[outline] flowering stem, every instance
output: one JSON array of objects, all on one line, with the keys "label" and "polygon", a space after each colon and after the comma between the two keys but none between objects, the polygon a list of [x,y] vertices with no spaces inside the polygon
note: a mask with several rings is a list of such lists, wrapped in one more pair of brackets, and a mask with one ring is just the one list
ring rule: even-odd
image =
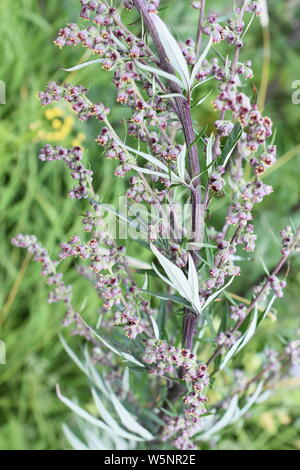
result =
[{"label": "flowering stem", "polygon": [[[191,177],[194,178],[192,188],[192,220],[193,242],[201,242],[202,224],[201,195],[201,190],[199,174],[201,172],[197,145],[194,143],[195,139],[195,134],[192,121],[190,103],[188,99],[180,97],[174,99],[176,106],[176,111],[182,126],[188,151],[190,170],[191,168]],[[163,70],[174,75],[174,70],[167,57],[155,24],[153,20],[155,13],[149,13],[147,4],[145,0],[133,0],[133,3],[140,12],[151,36],[160,59],[160,65]],[[192,346],[197,318],[192,312],[186,311],[183,327],[183,346],[190,349]],[[170,86],[172,92],[181,94],[181,90],[179,86],[171,81]],[[199,259],[195,251],[191,253],[196,267],[199,263]]]},{"label": "flowering stem", "polygon": [[203,26],[204,20],[205,8],[206,0],[201,0],[200,11],[199,18],[197,35],[196,40],[196,44],[195,48],[197,56],[199,53],[201,48],[201,44],[203,31]]},{"label": "flowering stem", "polygon": [[[265,291],[269,284],[269,277],[268,277],[257,295],[253,300],[247,309],[245,317],[238,320],[236,324],[231,328],[230,333],[233,333],[240,328],[240,327],[256,305],[263,295],[264,291]],[[289,257],[291,252],[292,252],[296,245],[299,240],[300,234],[300,226],[296,232],[293,243],[288,252],[282,256],[277,265],[273,270],[272,275],[276,276],[283,266]],[[222,349],[222,345],[220,345],[214,352],[210,358],[208,359],[207,364],[208,365],[221,353]],[[213,374],[216,372],[214,370]]]},{"label": "flowering stem", "polygon": [[[218,409],[223,407],[224,403],[233,398],[233,396],[238,395],[236,394],[246,393],[251,385],[255,383],[260,379],[272,368],[272,364],[269,364],[264,367],[263,367],[259,373],[258,373],[247,382],[241,387],[233,392],[232,391],[228,397],[228,395],[223,399],[213,406]],[[278,357],[277,361],[278,361],[281,365],[284,360],[288,358],[288,355],[285,351],[283,354]],[[269,381],[272,377],[268,377],[270,378],[266,378],[264,385]]]},{"label": "flowering stem", "polygon": [[[257,374],[244,385],[243,389],[241,389],[237,392],[246,392],[251,385],[256,382],[267,372],[272,368],[272,364],[269,364],[266,366]],[[277,358],[278,363],[282,364],[283,360],[287,358],[288,356],[289,355],[285,352]]]}]

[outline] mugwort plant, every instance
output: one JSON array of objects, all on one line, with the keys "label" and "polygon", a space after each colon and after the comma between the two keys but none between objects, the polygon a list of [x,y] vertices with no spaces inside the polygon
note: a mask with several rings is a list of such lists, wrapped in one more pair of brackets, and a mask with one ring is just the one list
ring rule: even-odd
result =
[{"label": "mugwort plant", "polygon": [[[289,372],[292,365],[299,361],[300,342],[295,338],[277,350],[271,348],[268,337],[260,368],[253,377],[241,366],[244,349],[271,312],[275,300],[284,294],[287,261],[300,249],[300,230],[291,225],[281,231],[281,247],[277,265],[253,289],[246,300],[233,293],[232,284],[237,276],[247,276],[248,253],[255,251],[256,239],[253,211],[274,189],[263,181],[264,172],[276,162],[276,148],[271,119],[263,114],[252,94],[246,95],[253,76],[250,58],[240,58],[251,22],[262,13],[261,2],[246,0],[225,3],[226,16],[207,10],[215,5],[204,0],[192,2],[195,23],[192,37],[179,38],[161,17],[159,0],[131,0],[119,1],[81,0],[80,20],[62,28],[54,42],[59,48],[67,46],[83,46],[92,59],[65,70],[73,72],[89,66],[90,74],[107,73],[115,88],[116,106],[126,108],[126,130],[112,122],[106,102],[92,101],[85,85],[50,82],[39,96],[43,106],[66,101],[81,121],[97,119],[99,130],[95,138],[100,148],[101,157],[115,161],[115,177],[126,178],[126,215],[110,208],[113,215],[130,225],[138,222],[140,236],[120,244],[118,238],[109,232],[104,216],[104,194],[98,194],[93,185],[93,174],[101,171],[101,164],[91,169],[82,147],[67,148],[46,144],[40,151],[40,161],[63,161],[75,183],[68,193],[69,198],[81,199],[82,232],[62,241],[58,258],[53,261],[34,235],[16,235],[12,244],[27,249],[42,266],[42,275],[51,287],[49,302],[64,302],[66,309],[63,325],[71,328],[71,334],[83,336],[87,346],[81,354],[76,354],[62,337],[64,348],[88,379],[99,417],[95,416],[64,396],[58,386],[57,395],[81,420],[80,430],[74,431],[64,425],[65,435],[76,449],[105,449],[156,448],[199,449],[218,438],[224,428],[241,419],[255,403],[268,397],[270,384]],[[74,303],[71,286],[65,283],[59,267],[67,257],[79,262],[76,273],[87,280],[99,296],[99,312],[94,312],[94,325],[87,325],[83,311]],[[201,129],[192,116],[210,96],[215,114],[214,127]],[[126,253],[126,245],[140,244],[143,259],[134,259]],[[213,216],[221,201],[226,208],[222,224],[216,223]],[[191,230],[183,226],[178,207],[186,211]],[[212,90],[199,100],[199,90],[209,81]],[[150,222],[145,215],[154,214]]]}]

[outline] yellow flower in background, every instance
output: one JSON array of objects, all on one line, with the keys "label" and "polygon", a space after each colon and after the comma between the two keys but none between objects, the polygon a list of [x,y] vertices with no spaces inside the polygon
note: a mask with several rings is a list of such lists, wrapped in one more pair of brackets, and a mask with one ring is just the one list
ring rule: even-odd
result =
[{"label": "yellow flower in background", "polygon": [[71,116],[67,116],[64,121],[64,126],[69,129],[71,129],[74,123],[74,118]]},{"label": "yellow flower in background", "polygon": [[[51,126],[51,130],[43,129],[41,128],[43,123],[40,121],[33,122],[29,124],[29,129],[33,131],[37,131],[35,140],[38,141],[42,140],[46,140],[52,143],[61,142],[67,139],[69,135],[73,133],[74,121],[74,117],[70,115],[66,115],[66,111],[62,108],[57,106],[45,110],[44,115],[47,120],[50,121]],[[71,136],[72,140],[71,142],[73,146],[81,146],[86,137],[83,132],[78,132],[75,136]]]},{"label": "yellow flower in background", "polygon": [[52,127],[55,129],[60,129],[62,127],[63,123],[60,119],[58,119],[56,118],[52,120]]},{"label": "yellow flower in background", "polygon": [[50,120],[51,120],[58,117],[62,117],[66,114],[65,113],[63,109],[58,107],[53,107],[55,108],[50,108],[45,110],[44,114],[47,119]]}]

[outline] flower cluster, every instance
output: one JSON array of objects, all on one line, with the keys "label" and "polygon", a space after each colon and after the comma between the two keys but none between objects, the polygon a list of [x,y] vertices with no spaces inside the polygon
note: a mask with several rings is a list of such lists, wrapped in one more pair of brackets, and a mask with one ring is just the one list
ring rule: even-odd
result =
[{"label": "flower cluster", "polygon": [[286,281],[284,280],[279,280],[275,275],[271,275],[269,278],[269,281],[271,289],[274,291],[275,296],[280,298],[283,297],[283,290],[286,286]]},{"label": "flower cluster", "polygon": [[222,175],[225,173],[225,169],[223,167],[219,167],[210,175],[209,182],[209,187],[212,192],[217,193],[221,192],[225,184],[225,181],[223,177],[222,179]]},{"label": "flower cluster", "polygon": [[73,110],[83,122],[95,117],[100,121],[104,121],[110,110],[101,103],[97,104],[93,104],[86,96],[88,89],[80,85],[76,86],[69,83],[65,83],[60,85],[52,81],[48,83],[48,84],[44,92],[40,92],[39,96],[42,105],[46,105],[63,100],[71,104]]},{"label": "flower cluster", "polygon": [[174,434],[178,436],[174,443],[177,448],[187,449],[193,445],[189,439],[195,432],[195,430],[199,428],[201,415],[206,412],[204,405],[206,398],[202,393],[209,383],[209,379],[206,365],[198,362],[196,356],[190,351],[186,349],[179,349],[169,345],[167,342],[158,340],[149,340],[146,345],[143,361],[148,364],[155,366],[149,371],[156,375],[162,376],[169,375],[173,376],[178,368],[182,368],[183,372],[183,379],[192,386],[192,392],[184,396],[183,400],[186,406],[184,418],[168,419],[164,432],[163,438],[167,440]]},{"label": "flower cluster", "polygon": [[[157,13],[160,3],[160,0],[146,0],[147,6],[149,13]],[[131,10],[134,6],[133,1],[131,0],[123,0],[123,4],[126,9]]]},{"label": "flower cluster", "polygon": [[88,193],[88,187],[91,183],[93,174],[92,170],[85,168],[82,163],[83,153],[81,148],[76,146],[71,149],[66,149],[60,146],[52,146],[48,144],[41,149],[39,157],[41,161],[63,161],[71,171],[71,175],[74,180],[78,181],[78,185],[74,186],[72,190],[68,192],[69,197],[79,199],[87,197]]},{"label": "flower cluster", "polygon": [[265,352],[264,356],[265,370],[264,376],[267,378],[278,375],[280,368],[281,365],[279,359],[279,352],[273,349],[267,349]]},{"label": "flower cluster", "polygon": [[240,332],[236,331],[235,332],[227,331],[225,332],[220,332],[216,339],[216,343],[224,348],[229,348],[235,344],[240,335]]},{"label": "flower cluster", "polygon": [[196,61],[195,44],[194,40],[192,38],[188,38],[184,43],[182,42],[179,43],[179,45],[186,60],[188,64],[193,65],[194,65]]},{"label": "flower cluster", "polygon": [[[122,292],[120,286],[120,281],[118,277],[118,270],[113,275],[111,274],[113,268],[118,268],[119,265],[121,270],[124,263],[124,248],[112,246],[104,252],[102,246],[103,240],[103,236],[102,232],[97,232],[91,240],[87,243],[82,242],[79,236],[74,236],[66,243],[61,243],[60,259],[65,259],[71,256],[78,256],[84,260],[89,260],[89,267],[95,276],[97,289],[101,290],[101,293],[105,300],[105,307],[109,308],[115,305],[120,305]],[[106,270],[109,274],[103,274]]]},{"label": "flower cluster", "polygon": [[238,237],[238,239],[237,243],[243,245],[244,249],[249,252],[253,252],[255,248],[255,242],[257,238],[257,236],[254,232],[254,226],[251,224],[247,224],[245,228],[245,230],[243,234]]},{"label": "flower cluster", "polygon": [[12,239],[12,244],[18,247],[25,248],[29,253],[33,254],[33,259],[38,262],[41,263],[42,267],[41,275],[47,278],[47,284],[53,286],[53,289],[50,293],[48,299],[49,303],[63,301],[69,308],[71,303],[72,287],[65,284],[62,278],[62,273],[57,273],[56,268],[59,262],[52,261],[46,249],[41,246],[34,235],[27,235],[19,234]]},{"label": "flower cluster", "polygon": [[282,241],[282,247],[281,252],[284,256],[289,255],[291,251],[296,250],[294,251],[299,251],[300,247],[300,239],[295,239],[295,234],[294,236],[293,230],[291,226],[287,226],[287,227],[283,229],[280,233],[280,234]]},{"label": "flower cluster", "polygon": [[240,305],[230,307],[230,318],[236,321],[242,320],[246,317],[247,313],[247,310],[245,305],[243,304],[238,304]]},{"label": "flower cluster", "polygon": [[114,311],[114,316],[111,325],[122,326],[129,339],[135,339],[137,335],[149,330],[149,323],[141,318],[141,316],[148,317],[154,313],[150,307],[148,302],[140,298],[140,293],[135,284],[128,275],[127,270],[127,260],[125,254],[125,248],[122,246],[117,246],[109,233],[101,227],[104,223],[101,217],[101,210],[96,206],[84,216],[83,223],[86,231],[92,232],[92,238],[87,242],[83,242],[79,236],[72,236],[68,242],[62,243],[59,258],[63,260],[69,257],[78,257],[85,261],[88,261],[88,271],[82,274],[91,280],[104,302],[103,306],[106,312]]},{"label": "flower cluster", "polygon": [[300,361],[300,340],[298,339],[289,343],[285,350],[288,355],[290,358],[292,365],[299,365]]},{"label": "flower cluster", "polygon": [[224,240],[219,243],[217,248],[218,248],[214,261],[214,265],[209,271],[210,278],[206,282],[206,288],[211,289],[220,286],[224,285],[225,279],[229,276],[236,276],[240,274],[240,268],[234,264],[236,249],[234,245],[229,242]]},{"label": "flower cluster", "polygon": [[114,323],[116,326],[120,326],[124,327],[124,330],[128,338],[134,340],[137,336],[145,331],[148,326],[147,322],[138,317],[137,317],[135,313],[129,310],[130,311],[126,310],[122,311],[117,311],[114,316]]},{"label": "flower cluster", "polygon": [[246,11],[250,12],[251,13],[256,13],[254,14],[258,16],[263,12],[263,8],[262,6],[259,2],[255,1],[249,1],[246,7]]}]

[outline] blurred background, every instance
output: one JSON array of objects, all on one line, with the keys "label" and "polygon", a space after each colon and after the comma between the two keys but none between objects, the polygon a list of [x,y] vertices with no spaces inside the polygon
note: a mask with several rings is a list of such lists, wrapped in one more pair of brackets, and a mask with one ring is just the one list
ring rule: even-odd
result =
[{"label": "blurred background", "polygon": [[[69,145],[82,145],[88,150],[91,164],[96,175],[96,185],[105,202],[112,202],[124,192],[124,181],[113,176],[113,164],[99,156],[99,148],[94,141],[97,131],[96,123],[83,124],[76,122],[68,106],[41,108],[37,96],[49,80],[68,80],[91,87],[91,96],[111,107],[114,102],[114,92],[109,74],[90,68],[68,75],[60,67],[70,67],[87,58],[84,49],[70,48],[59,51],[52,43],[58,29],[68,22],[76,22],[79,10],[79,0],[0,0],[0,26],[1,48],[0,79],[6,83],[6,104],[0,104],[0,172],[1,186],[0,209],[0,340],[5,341],[7,350],[6,365],[0,365],[0,449],[59,449],[68,447],[61,430],[61,423],[69,420],[69,410],[60,403],[55,394],[55,384],[67,385],[69,390],[79,390],[85,400],[89,392],[84,379],[64,351],[58,339],[64,306],[47,304],[47,288],[40,276],[40,269],[23,250],[12,248],[10,238],[17,233],[34,233],[53,256],[57,255],[60,242],[68,239],[70,235],[80,231],[78,202],[65,198],[69,182],[67,173],[61,164],[42,164],[37,157],[39,148],[46,143]],[[257,18],[246,35],[242,59],[252,59],[255,73],[253,84],[257,89],[266,90],[265,113],[271,117],[277,130],[278,162],[265,177],[265,182],[274,186],[275,190],[258,209],[255,222],[259,238],[256,254],[245,278],[236,285],[236,291],[244,297],[253,283],[265,274],[259,256],[270,269],[278,259],[278,231],[286,224],[299,222],[300,194],[299,174],[300,166],[300,104],[292,104],[293,82],[300,79],[300,0],[267,0],[271,23],[263,30]],[[217,445],[218,449],[300,449],[300,394],[297,382],[280,383],[271,400],[258,406],[245,423],[232,426]],[[267,334],[271,341],[283,341],[299,324],[299,289],[300,283],[299,260],[293,259],[284,299],[277,302],[278,320],[268,320],[249,347],[244,366],[255,369],[259,360],[255,351]],[[183,38],[187,38],[196,15],[188,0],[180,0],[173,9],[169,0],[161,3],[167,8],[161,13]],[[213,124],[216,116],[210,102],[205,102],[193,116],[200,126]],[[63,269],[75,286],[76,302],[81,303],[85,297],[80,280],[65,261]],[[88,299],[87,313],[94,322],[99,307],[97,298],[92,292]],[[227,2],[209,0],[207,5],[222,14],[226,14]],[[114,125],[118,126],[124,115],[122,108],[117,106],[111,115]],[[129,23],[137,18],[132,12],[127,19]]]}]

